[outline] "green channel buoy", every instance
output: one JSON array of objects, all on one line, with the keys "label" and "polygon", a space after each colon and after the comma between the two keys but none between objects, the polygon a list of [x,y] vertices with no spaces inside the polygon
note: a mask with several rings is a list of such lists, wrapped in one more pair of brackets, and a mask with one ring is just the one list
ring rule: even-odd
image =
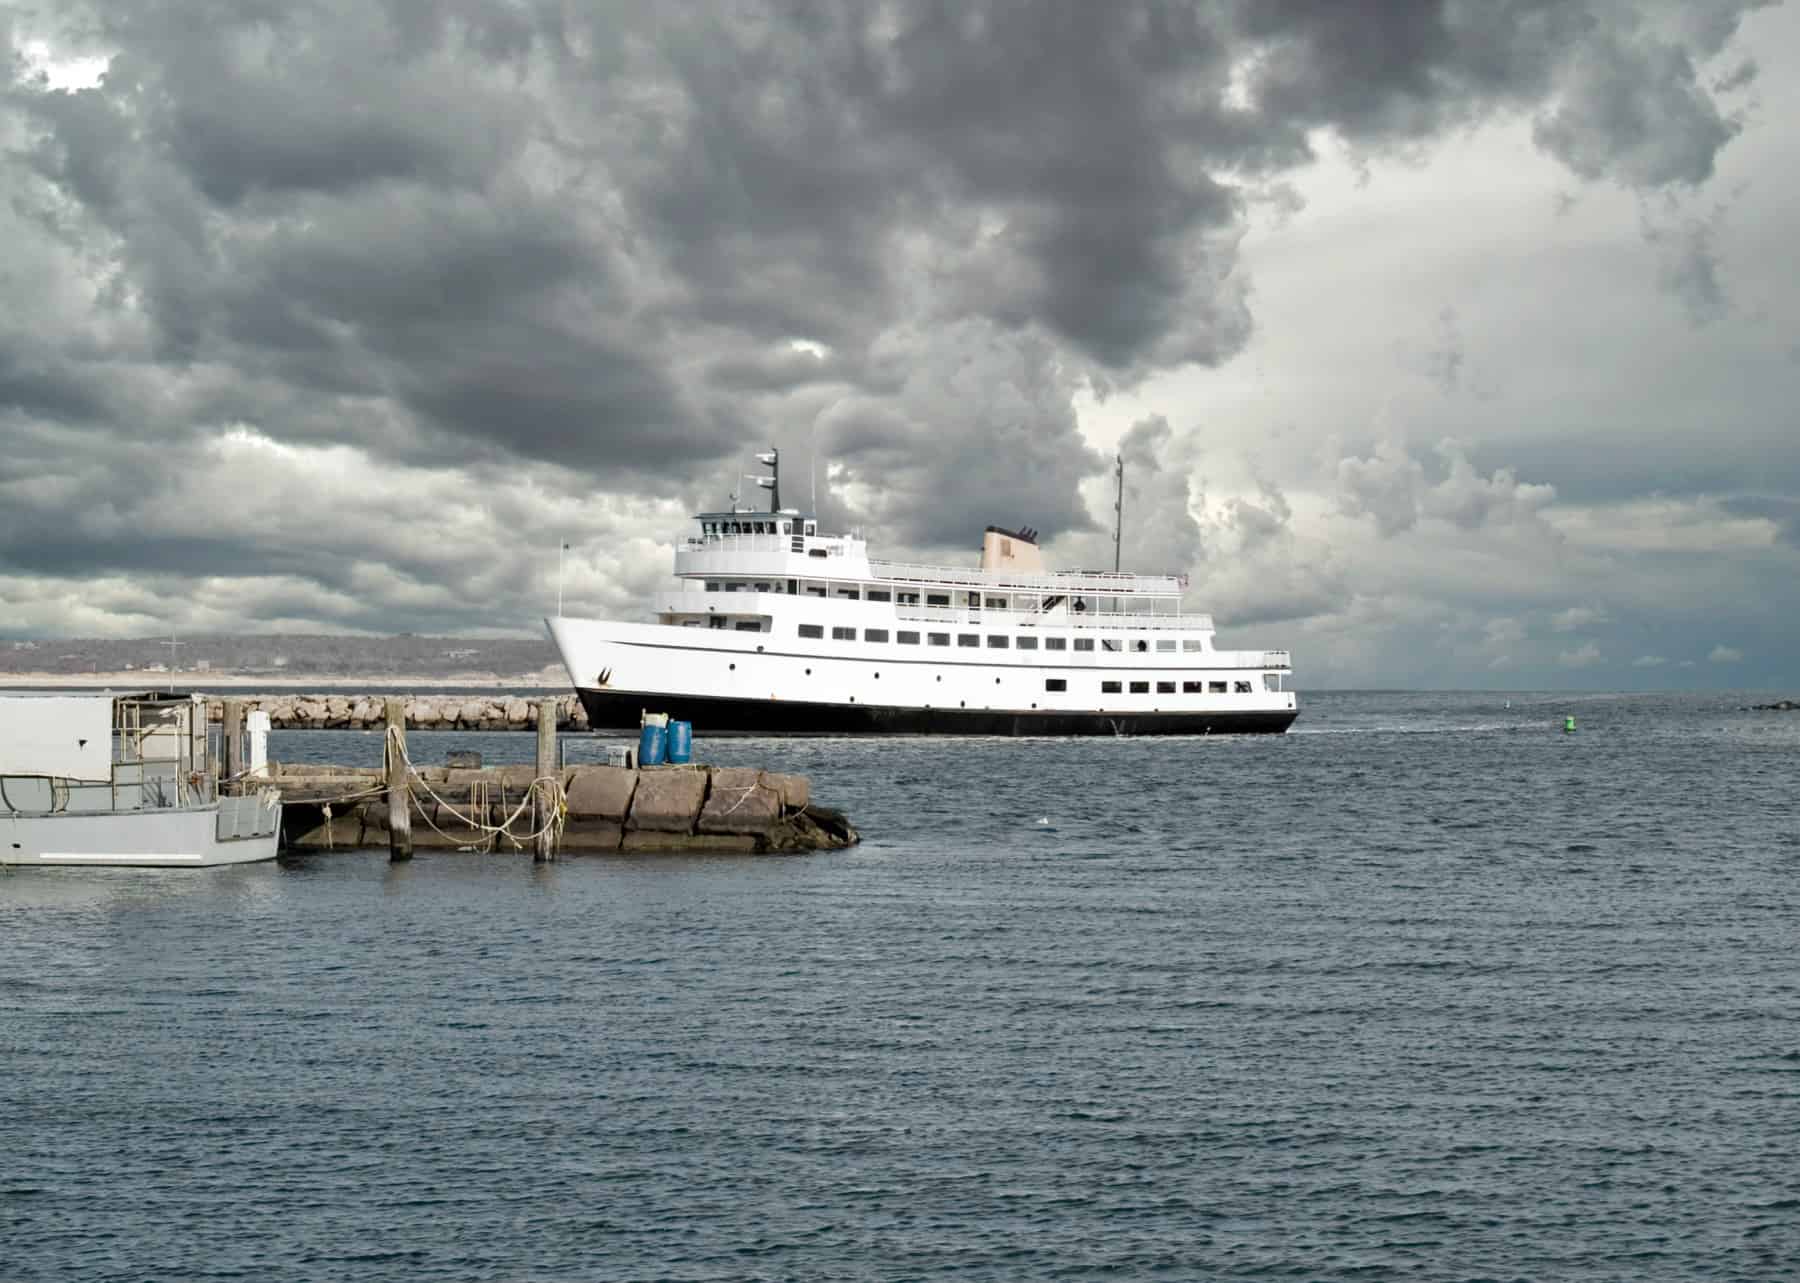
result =
[{"label": "green channel buoy", "polygon": [[1563,729],[1565,733],[1571,734],[1576,732],[1576,719],[1573,715],[1565,717]]}]

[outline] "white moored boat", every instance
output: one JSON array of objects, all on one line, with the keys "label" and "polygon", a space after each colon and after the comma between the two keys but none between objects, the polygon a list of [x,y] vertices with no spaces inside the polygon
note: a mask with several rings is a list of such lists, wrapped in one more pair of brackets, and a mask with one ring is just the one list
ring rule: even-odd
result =
[{"label": "white moored boat", "polygon": [[[554,617],[546,623],[594,727],[636,727],[642,711],[665,712],[710,731],[1022,735],[1177,734],[1284,731],[1298,714],[1287,651],[1219,651],[1210,615],[1181,613],[1185,576],[1046,570],[1033,530],[986,529],[979,568],[938,567],[873,560],[857,535],[820,535],[814,515],[780,506],[779,471],[758,481],[772,491],[772,510],[702,513],[699,537],[686,539],[675,552],[676,589],[655,595],[655,624]],[[778,470],[774,451],[758,458]]]},{"label": "white moored boat", "polygon": [[0,696],[0,865],[203,867],[274,859],[282,806],[273,790],[253,788],[242,795],[221,796],[208,764],[206,702],[202,695]]}]

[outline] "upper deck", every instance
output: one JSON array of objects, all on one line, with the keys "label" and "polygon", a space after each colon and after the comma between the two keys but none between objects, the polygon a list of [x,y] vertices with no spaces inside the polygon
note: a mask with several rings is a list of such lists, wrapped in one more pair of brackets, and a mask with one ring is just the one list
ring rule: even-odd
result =
[{"label": "upper deck", "polygon": [[1187,585],[1186,576],[1080,571],[1030,573],[1014,570],[932,565],[869,559],[865,540],[855,535],[826,536],[794,532],[805,529],[794,514],[738,514],[744,525],[788,525],[788,533],[712,532],[683,540],[676,548],[675,575],[684,578],[715,578],[733,576],[858,581],[880,580],[924,587],[974,588],[1056,595],[1079,594],[1112,598],[1179,598]]}]

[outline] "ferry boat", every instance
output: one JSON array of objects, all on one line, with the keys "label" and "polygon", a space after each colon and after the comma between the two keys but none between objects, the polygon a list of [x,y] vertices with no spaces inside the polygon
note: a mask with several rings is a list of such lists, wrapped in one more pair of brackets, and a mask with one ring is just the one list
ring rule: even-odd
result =
[{"label": "ferry boat", "polygon": [[1182,612],[1186,576],[1047,570],[1034,530],[987,526],[978,567],[931,566],[873,559],[859,534],[820,534],[815,514],[781,506],[778,450],[756,456],[770,473],[754,479],[772,494],[768,511],[730,510],[698,514],[699,533],[677,545],[674,569],[678,587],[654,595],[654,624],[553,617],[545,621],[593,727],[636,727],[644,711],[667,713],[709,732],[1042,735],[1204,734],[1285,731],[1298,714],[1288,651],[1220,651],[1210,615]]}]

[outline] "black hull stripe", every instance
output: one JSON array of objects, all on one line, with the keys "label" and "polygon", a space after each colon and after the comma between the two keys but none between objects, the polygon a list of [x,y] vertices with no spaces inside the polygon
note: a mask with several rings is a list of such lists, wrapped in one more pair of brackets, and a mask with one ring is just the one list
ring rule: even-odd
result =
[{"label": "black hull stripe", "polygon": [[852,704],[845,705],[661,694],[579,688],[577,692],[595,729],[637,729],[641,711],[662,712],[693,723],[697,734],[732,733],[763,734],[883,734],[1014,736],[1185,735],[1285,732],[1297,715],[1295,710],[1241,712],[1223,711],[1098,712],[929,708]]}]

